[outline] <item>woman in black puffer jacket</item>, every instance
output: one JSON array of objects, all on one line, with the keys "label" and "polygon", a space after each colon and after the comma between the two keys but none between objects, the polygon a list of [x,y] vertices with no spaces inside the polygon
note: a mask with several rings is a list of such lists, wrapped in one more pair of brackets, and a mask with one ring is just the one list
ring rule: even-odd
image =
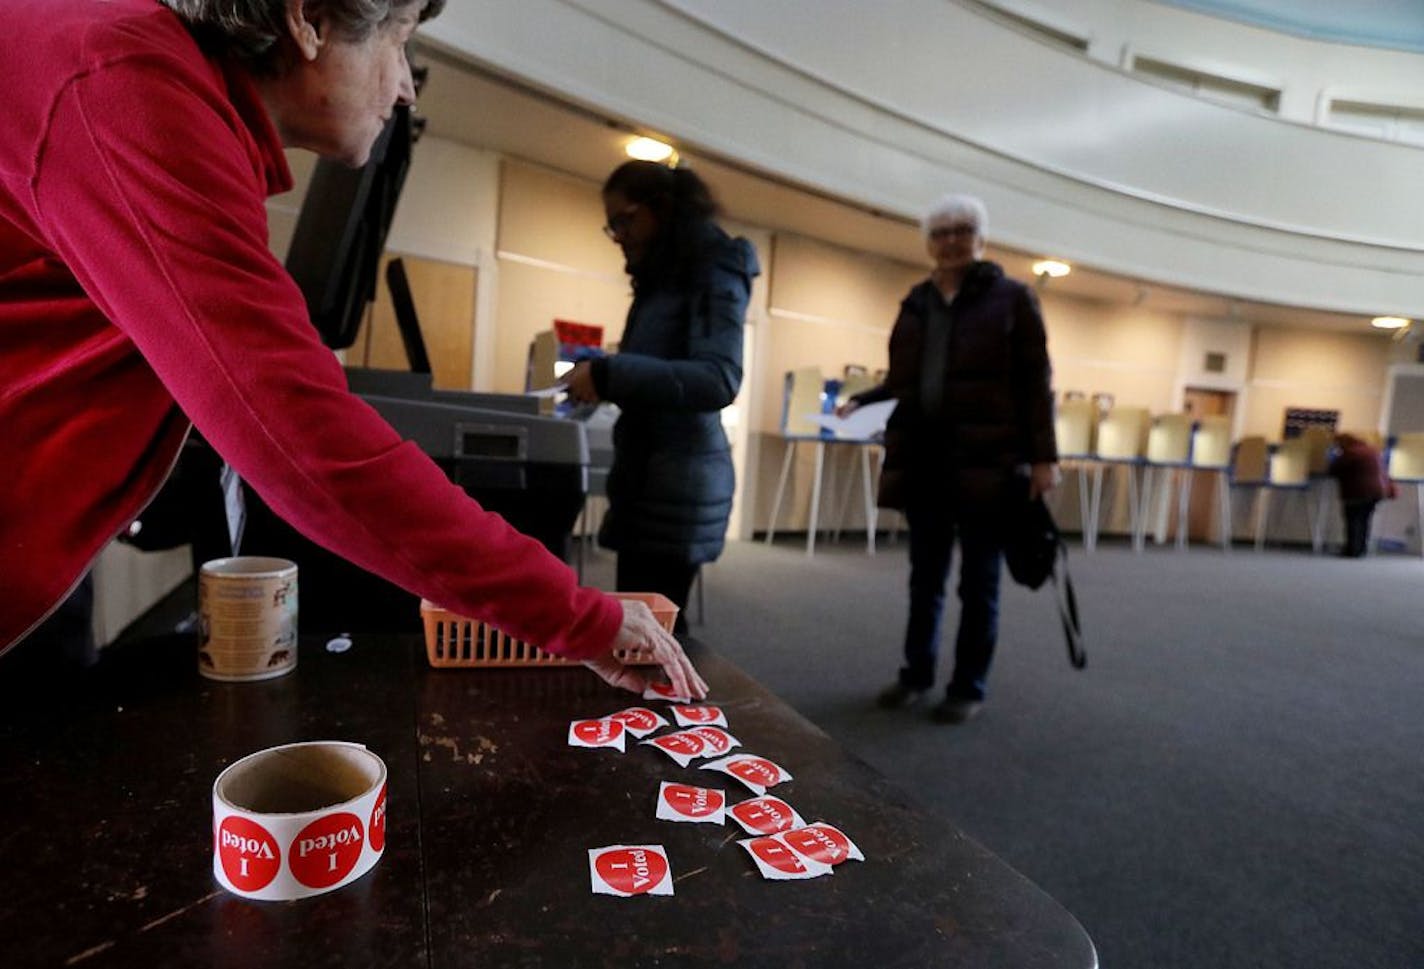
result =
[{"label": "woman in black puffer jacket", "polygon": [[[753,278],[760,272],[754,249],[744,238],[732,239],[712,221],[717,208],[705,183],[689,170],[634,160],[617,168],[603,187],[607,234],[622,248],[635,293],[617,355],[579,364],[566,378],[570,396],[579,401],[611,401],[622,411],[614,432],[614,461],[608,483],[609,510],[600,533],[600,543],[618,553],[617,589],[660,592],[685,609],[691,584],[700,566],[720,557],[736,484],[729,445],[720,422],[720,411],[734,400],[741,382],[743,326]],[[679,612],[679,632],[686,628]]]},{"label": "woman in black puffer jacket", "polygon": [[985,697],[988,673],[997,640],[1002,550],[1012,498],[1035,497],[1053,487],[1058,477],[1050,366],[1044,325],[1034,292],[1006,276],[998,265],[983,260],[988,215],[981,200],[953,194],[938,201],[922,220],[927,253],[934,265],[930,277],[912,289],[902,303],[890,340],[888,378],[883,385],[856,396],[843,410],[892,397],[898,402],[885,431],[886,456],[881,477],[879,505],[905,511],[910,530],[910,606],[904,642],[905,663],[897,680],[879,695],[885,707],[905,707],[927,694],[935,681],[946,584],[955,545],[960,551],[960,612],[952,675],[933,717],[956,724],[977,715]]}]

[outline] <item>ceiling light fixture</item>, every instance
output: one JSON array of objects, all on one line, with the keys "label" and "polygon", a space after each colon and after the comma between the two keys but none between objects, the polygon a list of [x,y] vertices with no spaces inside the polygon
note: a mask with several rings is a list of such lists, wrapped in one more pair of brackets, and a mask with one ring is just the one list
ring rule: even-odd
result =
[{"label": "ceiling light fixture", "polygon": [[1396,330],[1405,328],[1411,324],[1411,320],[1407,318],[1390,316],[1382,316],[1371,319],[1371,324],[1374,328],[1389,330]]},{"label": "ceiling light fixture", "polygon": [[627,143],[625,150],[626,154],[632,158],[639,160],[655,162],[664,162],[673,158],[675,152],[672,146],[664,142],[648,137],[636,137]]},{"label": "ceiling light fixture", "polygon": [[1060,278],[1068,275],[1071,271],[1071,266],[1065,262],[1045,259],[1032,264],[1032,271],[1035,276],[1040,277]]}]

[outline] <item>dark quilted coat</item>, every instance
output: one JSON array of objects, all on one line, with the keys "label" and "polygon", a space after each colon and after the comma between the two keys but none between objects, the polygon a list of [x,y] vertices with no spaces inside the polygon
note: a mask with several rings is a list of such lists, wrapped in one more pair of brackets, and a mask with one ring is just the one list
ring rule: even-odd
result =
[{"label": "dark quilted coat", "polygon": [[[890,366],[886,383],[856,398],[863,403],[894,397],[899,402],[887,425],[880,500],[882,507],[903,508],[905,489],[910,483],[942,482],[963,497],[984,500],[1003,492],[1017,466],[1056,461],[1051,376],[1045,330],[1035,294],[1021,283],[1007,278],[995,263],[978,261],[970,269],[953,301],[947,305],[931,280],[920,283],[904,298],[890,341]],[[931,326],[948,326],[942,345],[943,372],[935,375],[927,365],[936,357],[926,331]],[[941,380],[940,401],[928,406],[925,401],[926,382]]]},{"label": "dark quilted coat", "polygon": [[608,483],[610,506],[599,535],[601,545],[619,551],[636,551],[696,564],[713,561],[721,554],[736,483],[729,445],[720,421],[720,411],[734,400],[741,382],[743,329],[752,281],[760,271],[754,248],[744,239],[733,239],[709,221],[702,230],[698,257],[689,277],[642,280],[637,287],[618,352],[600,366],[600,394],[622,410],[614,431],[615,456]]}]

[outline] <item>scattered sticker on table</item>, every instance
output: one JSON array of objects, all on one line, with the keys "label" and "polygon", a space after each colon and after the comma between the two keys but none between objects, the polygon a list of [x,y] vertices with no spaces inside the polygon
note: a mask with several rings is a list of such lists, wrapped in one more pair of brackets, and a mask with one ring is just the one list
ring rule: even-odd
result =
[{"label": "scattered sticker on table", "polygon": [[625,749],[625,731],[624,724],[610,718],[601,718],[571,722],[568,734],[568,744],[575,747],[598,748],[613,748],[622,753]]},{"label": "scattered sticker on table", "polygon": [[650,745],[662,751],[681,766],[686,767],[695,757],[704,756],[706,740],[690,731],[679,731],[640,742],[645,745]]},{"label": "scattered sticker on table", "polygon": [[656,817],[661,820],[689,823],[709,823],[721,825],[725,823],[725,794],[719,790],[663,781],[659,787]]},{"label": "scattered sticker on table", "polygon": [[792,775],[783,768],[771,761],[753,754],[743,753],[732,755],[701,765],[701,769],[721,771],[739,780],[756,795],[765,794],[767,789],[792,779]]},{"label": "scattered sticker on table", "polygon": [[763,877],[770,880],[794,880],[815,878],[832,872],[832,866],[800,855],[781,840],[784,835],[774,835],[738,841],[752,857]]},{"label": "scattered sticker on table", "polygon": [[704,741],[705,747],[702,756],[714,756],[726,753],[733,748],[741,745],[738,740],[724,729],[715,726],[692,727],[684,732],[693,734],[699,737]]},{"label": "scattered sticker on table", "polygon": [[637,895],[674,895],[670,865],[664,848],[659,845],[613,845],[588,850],[592,893],[629,897]]},{"label": "scattered sticker on table", "polygon": [[665,700],[677,703],[686,704],[692,702],[692,697],[677,694],[671,683],[660,682],[649,684],[645,689],[643,698],[649,700]]},{"label": "scattered sticker on table", "polygon": [[706,705],[696,706],[676,706],[671,709],[679,727],[687,727],[704,725],[729,726],[721,707]]},{"label": "scattered sticker on table", "polygon": [[641,739],[663,727],[668,726],[668,721],[656,712],[646,707],[631,707],[612,714],[607,718],[622,723],[627,731],[636,738]]},{"label": "scattered sticker on table", "polygon": [[728,808],[728,812],[749,835],[769,835],[805,826],[804,820],[787,802],[772,795],[765,795],[740,802]]},{"label": "scattered sticker on table", "polygon": [[823,822],[816,823],[780,834],[780,838],[805,858],[833,866],[848,860],[864,861],[864,856],[855,844],[840,830]]}]

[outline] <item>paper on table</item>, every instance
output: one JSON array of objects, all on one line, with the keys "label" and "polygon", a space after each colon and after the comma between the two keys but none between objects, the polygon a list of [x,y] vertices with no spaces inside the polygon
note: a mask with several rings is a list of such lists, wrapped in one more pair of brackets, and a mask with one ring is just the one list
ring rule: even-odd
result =
[{"label": "paper on table", "polygon": [[652,895],[674,895],[673,880],[665,849],[659,845],[613,845],[588,851],[592,893],[627,897],[645,894]]},{"label": "paper on table", "polygon": [[846,860],[865,861],[864,856],[858,847],[840,830],[822,821],[811,825],[781,833],[778,837],[805,858],[832,866],[838,865]]},{"label": "paper on table", "polygon": [[884,429],[888,420],[898,401],[891,399],[861,406],[844,418],[825,414],[807,415],[807,419],[821,427],[834,433],[837,437],[852,440],[869,440]]},{"label": "paper on table", "polygon": [[832,873],[833,866],[806,855],[801,855],[782,840],[785,834],[741,840],[737,843],[746,849],[753,858],[763,877],[769,880],[793,880],[813,878]]},{"label": "paper on table", "polygon": [[657,819],[686,823],[703,823],[724,824],[726,798],[723,791],[664,781],[660,783],[656,813]]}]

